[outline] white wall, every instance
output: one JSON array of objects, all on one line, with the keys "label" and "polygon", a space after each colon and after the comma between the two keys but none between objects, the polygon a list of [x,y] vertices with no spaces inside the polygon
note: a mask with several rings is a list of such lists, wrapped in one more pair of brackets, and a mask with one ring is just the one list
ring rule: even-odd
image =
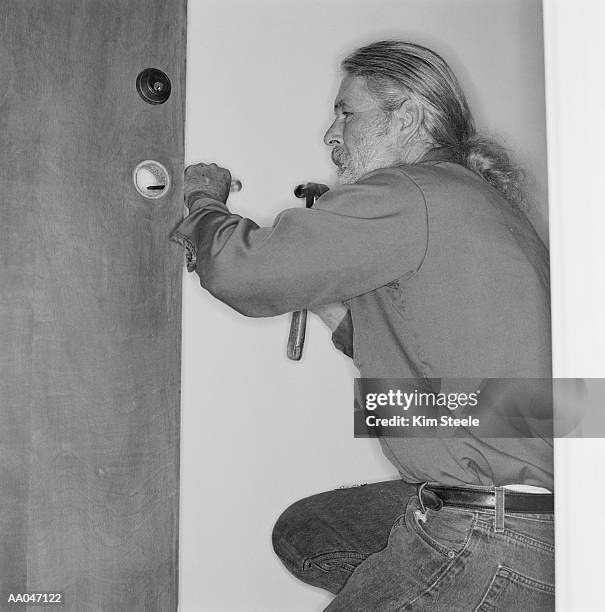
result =
[{"label": "white wall", "polygon": [[[547,57],[547,96],[548,102],[550,215],[553,348],[554,375],[562,377],[605,378],[605,287],[603,233],[605,226],[605,201],[603,193],[603,170],[605,166],[605,82],[603,78],[605,3],[595,0],[545,0],[545,37]],[[602,439],[555,440],[557,581],[557,612],[577,611],[596,612],[603,610],[602,552],[605,547],[605,522],[603,518],[605,491],[602,486],[605,445]]]},{"label": "white wall", "polygon": [[[333,172],[322,136],[332,119],[332,102],[339,83],[338,64],[346,53],[359,45],[385,37],[397,37],[428,45],[445,56],[459,75],[480,126],[503,137],[533,175],[536,205],[531,217],[543,237],[548,232],[545,214],[546,174],[542,41],[540,3],[532,0],[189,0],[187,142],[187,161],[214,161],[230,168],[244,183],[244,190],[229,200],[233,211],[268,225],[280,209],[302,204],[291,195],[295,185],[306,180],[333,183]],[[395,471],[381,456],[376,441],[352,439],[352,365],[331,346],[328,333],[317,320],[310,321],[304,359],[299,364],[287,361],[285,354],[289,317],[261,320],[246,319],[215,300],[199,287],[196,276],[187,275],[184,283],[181,544],[181,610],[285,612],[321,610],[330,598],[291,579],[273,554],[270,543],[271,527],[281,511],[296,499],[344,484],[394,478]]]}]

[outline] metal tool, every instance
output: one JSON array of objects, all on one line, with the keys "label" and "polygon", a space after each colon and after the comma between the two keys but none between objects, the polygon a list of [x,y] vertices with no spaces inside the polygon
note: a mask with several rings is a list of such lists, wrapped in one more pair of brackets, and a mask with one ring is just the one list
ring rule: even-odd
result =
[{"label": "metal tool", "polygon": [[[292,312],[287,348],[287,355],[289,359],[297,361],[301,359],[304,345],[306,328],[307,309],[299,311]],[[327,186],[319,183],[308,183],[298,185],[293,192],[296,198],[305,198],[307,208],[311,208],[317,199],[330,189]]]}]

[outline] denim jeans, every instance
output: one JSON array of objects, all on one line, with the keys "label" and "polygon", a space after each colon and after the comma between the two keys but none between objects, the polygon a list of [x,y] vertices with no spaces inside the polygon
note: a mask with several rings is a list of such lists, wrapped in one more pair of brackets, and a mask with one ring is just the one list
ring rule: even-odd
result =
[{"label": "denim jeans", "polygon": [[554,610],[554,514],[505,513],[503,532],[494,532],[494,511],[476,511],[447,506],[437,510],[426,509],[420,504],[415,487],[398,480],[323,493],[296,502],[281,515],[274,528],[273,543],[276,552],[290,572],[306,583],[326,589],[337,596],[326,609],[330,612],[437,611],[449,612],[490,611],[546,612]]}]

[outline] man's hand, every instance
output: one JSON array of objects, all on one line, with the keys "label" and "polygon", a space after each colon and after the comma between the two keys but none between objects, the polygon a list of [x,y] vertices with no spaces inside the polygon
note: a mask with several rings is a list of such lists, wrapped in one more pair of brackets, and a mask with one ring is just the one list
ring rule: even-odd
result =
[{"label": "man's hand", "polygon": [[184,176],[184,188],[185,202],[188,209],[195,198],[205,197],[213,199],[226,203],[229,194],[231,185],[231,174],[229,170],[220,167],[215,164],[210,164],[198,163],[187,167]]}]

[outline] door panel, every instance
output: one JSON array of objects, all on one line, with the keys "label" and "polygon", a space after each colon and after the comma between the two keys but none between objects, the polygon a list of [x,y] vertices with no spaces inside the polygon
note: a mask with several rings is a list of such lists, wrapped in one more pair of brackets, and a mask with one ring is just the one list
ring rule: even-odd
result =
[{"label": "door panel", "polygon": [[[0,421],[0,543],[1,547],[0,578],[2,593],[35,589],[65,591],[66,610],[176,610],[177,588],[181,286],[182,252],[166,236],[182,214],[182,192],[186,0],[10,0],[0,6],[3,33],[0,45],[4,83],[0,94],[2,203],[1,208],[2,294],[2,417]],[[172,184],[167,194],[150,201],[134,189],[132,173],[138,161],[156,159],[168,169]],[[144,103],[134,86],[139,71],[149,67],[161,68],[171,79],[171,96],[163,105]]]}]

